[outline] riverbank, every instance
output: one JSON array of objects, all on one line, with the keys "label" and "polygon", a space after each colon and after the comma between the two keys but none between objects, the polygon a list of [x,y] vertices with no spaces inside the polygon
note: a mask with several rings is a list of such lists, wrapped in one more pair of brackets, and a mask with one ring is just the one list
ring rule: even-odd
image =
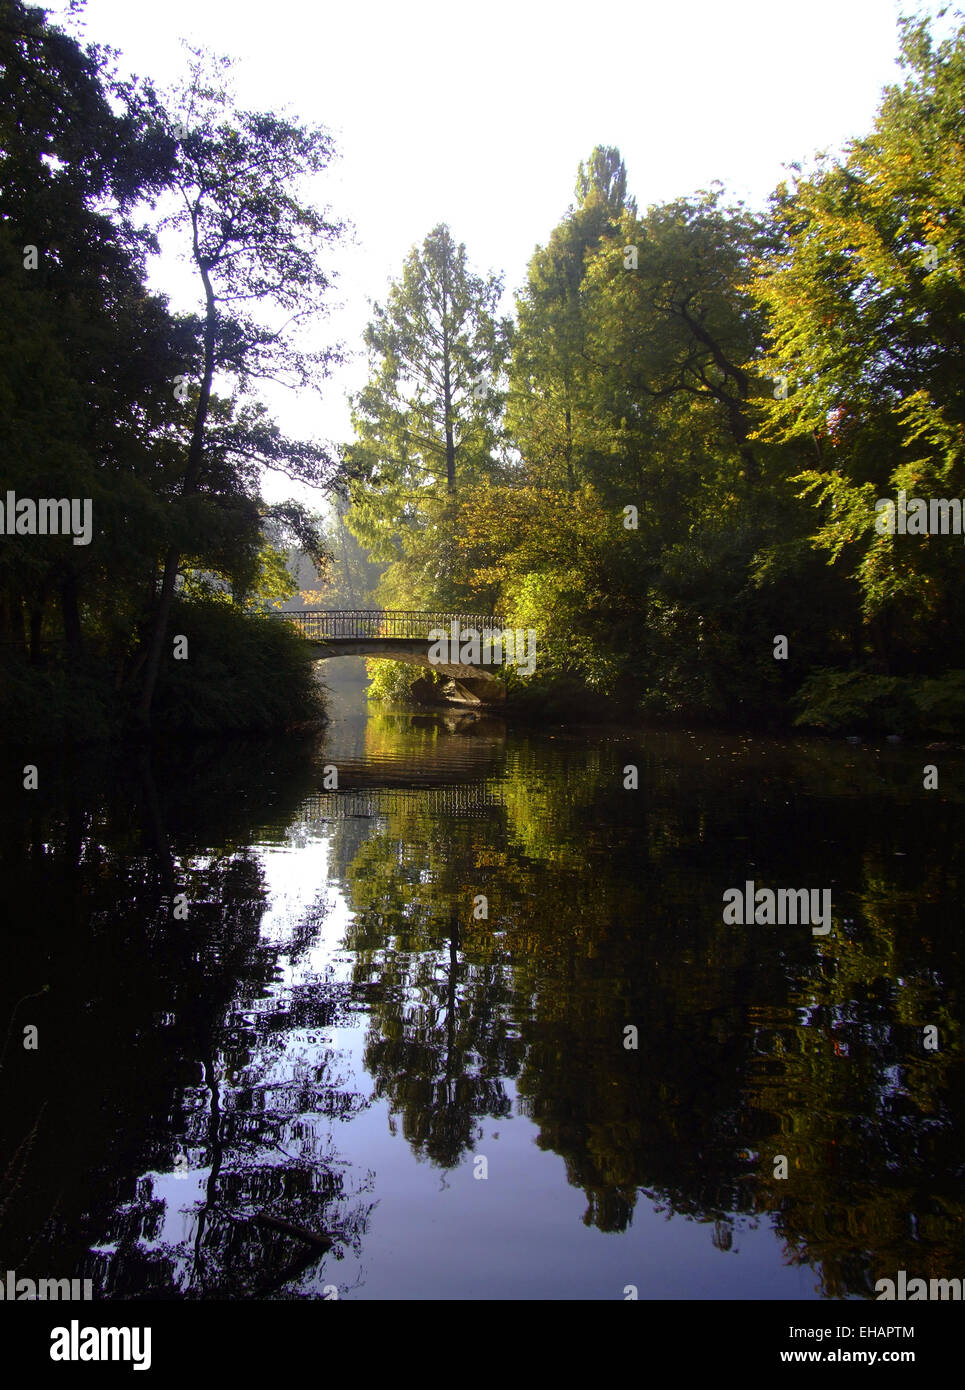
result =
[{"label": "riverbank", "polygon": [[0,658],[0,743],[99,744],[142,741],[171,736],[195,737],[320,731],[327,722],[324,696],[307,643],[283,624],[238,609],[229,603],[182,601],[176,605],[147,728],[135,717],[141,670],[138,660],[129,660],[104,640],[70,663],[62,650],[51,650],[43,664],[28,661],[24,653],[8,648]]},{"label": "riverbank", "polygon": [[758,711],[744,719],[736,709],[730,717],[709,717],[704,709],[668,709],[642,700],[638,692],[620,697],[602,695],[573,677],[515,680],[509,687],[506,700],[496,706],[451,697],[443,683],[417,679],[400,689],[406,700],[396,697],[392,702],[423,709],[454,708],[483,710],[530,724],[577,723],[675,729],[738,730],[788,735],[803,729],[814,736],[922,742],[938,740],[941,747],[963,746],[957,741],[965,738],[965,671],[952,671],[936,677],[897,677],[870,673],[821,670],[812,674],[788,704],[779,705],[768,719]]}]

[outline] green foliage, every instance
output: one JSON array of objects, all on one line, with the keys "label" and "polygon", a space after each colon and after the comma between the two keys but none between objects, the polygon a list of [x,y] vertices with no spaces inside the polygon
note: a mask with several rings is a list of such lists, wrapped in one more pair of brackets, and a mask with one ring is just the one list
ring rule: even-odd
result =
[{"label": "green foliage", "polygon": [[812,458],[800,478],[819,513],[813,544],[843,561],[860,590],[865,635],[879,664],[896,671],[918,664],[947,665],[965,660],[965,554],[960,540],[875,535],[873,503],[906,488],[910,496],[961,497],[965,489],[965,378],[961,326],[965,312],[965,182],[961,114],[965,98],[965,25],[941,44],[934,44],[927,19],[906,19],[902,21],[902,82],[888,89],[871,134],[850,144],[841,160],[823,159],[813,176],[777,190],[773,208],[779,239],[756,263],[754,286],[757,302],[768,314],[768,344],[759,370],[787,379],[786,399],[767,396],[759,437],[810,446]]},{"label": "green foliage", "polygon": [[[758,413],[753,371],[744,364],[759,348],[764,323],[744,284],[750,259],[768,243],[768,227],[741,207],[725,207],[719,190],[637,215],[625,197],[622,175],[597,188],[584,169],[579,187],[585,197],[532,260],[515,342],[506,419],[522,460],[503,478],[496,471],[461,494],[457,525],[462,583],[485,585],[500,613],[539,634],[540,672],[653,714],[772,720],[814,659],[838,656],[854,606],[840,574],[820,565],[805,544],[809,519],[790,476],[801,463],[791,446],[752,444]],[[787,629],[794,634],[792,661],[779,665],[773,661],[773,635]],[[808,598],[838,609],[842,617],[832,625]]]},{"label": "green foliage", "polygon": [[953,670],[940,677],[926,678],[913,682],[912,694],[917,714],[918,728],[925,732],[940,734],[960,734],[965,727],[965,671]]},{"label": "green foliage", "polygon": [[121,733],[121,721],[104,668],[79,669],[57,665],[38,667],[27,664],[8,650],[0,658],[0,742],[35,742],[39,744],[106,740]]},{"label": "green foliage", "polygon": [[[239,111],[224,84],[225,63],[197,56],[191,76],[166,107],[149,84],[120,83],[102,53],[60,32],[41,9],[5,0],[0,10],[0,139],[5,173],[0,188],[0,451],[4,486],[18,497],[91,499],[93,535],[90,545],[74,546],[69,536],[0,536],[0,645],[8,665],[7,696],[31,728],[29,691],[49,688],[50,730],[74,730],[74,708],[91,707],[76,731],[111,730],[119,709],[139,700],[147,714],[176,588],[217,603],[275,604],[293,591],[278,553],[278,528],[320,559],[319,538],[303,508],[294,502],[266,508],[259,497],[259,467],[276,468],[315,486],[331,478],[336,461],[320,444],[286,439],[252,394],[253,383],[267,376],[316,385],[337,353],[326,349],[305,351],[287,322],[319,310],[328,281],[320,252],[341,229],[295,194],[299,174],[320,172],[332,154],[330,137],[270,114]],[[175,316],[146,286],[145,260],[164,225],[182,229],[204,299],[204,314]],[[172,216],[144,230],[134,224],[131,208],[144,214],[162,192]],[[214,374],[237,387],[230,401],[213,391]],[[185,131],[174,130],[174,112],[185,119]],[[36,248],[36,269],[24,249]]]},{"label": "green foliage", "polygon": [[903,678],[869,675],[865,673],[822,670],[811,675],[802,687],[798,697],[801,710],[794,721],[797,725],[815,727],[827,732],[894,734],[908,729],[915,722],[909,682]]},{"label": "green foliage", "polygon": [[366,671],[369,679],[368,698],[373,701],[388,704],[403,704],[414,701],[434,690],[438,690],[445,684],[445,677],[435,669],[399,661],[391,661],[379,658],[366,660]]},{"label": "green foliage", "polygon": [[[69,645],[76,660],[87,636],[104,638],[112,647],[117,633],[132,630],[143,598],[144,560],[165,530],[164,475],[173,453],[177,409],[170,383],[194,349],[177,331],[162,301],[145,290],[143,256],[154,239],[135,230],[126,210],[134,194],[149,195],[170,175],[169,163],[140,113],[111,79],[102,56],[58,32],[38,9],[8,2],[0,26],[0,138],[4,168],[0,199],[0,441],[4,485],[19,496],[91,498],[95,534],[91,545],[75,547],[64,537],[0,537],[0,639],[29,649],[34,660],[55,632]],[[36,247],[37,269],[31,269],[23,248]]]},{"label": "green foliage", "polygon": [[796,701],[800,711],[794,722],[800,726],[814,727],[830,733],[902,734],[919,736],[960,733],[965,726],[965,671],[953,670],[940,677],[922,678],[881,676],[866,673],[821,670],[813,673],[803,685]]},{"label": "green foliage", "polygon": [[[181,532],[172,534],[164,553],[161,581],[152,614],[137,714],[143,725],[148,722],[182,557],[199,546],[209,530],[197,530],[198,517],[249,518],[249,539],[236,536],[227,553],[241,564],[241,588],[253,582],[251,566],[257,535],[257,485],[259,464],[313,486],[331,483],[337,462],[323,445],[285,438],[259,401],[250,399],[252,383],[266,378],[301,387],[319,387],[339,351],[305,347],[294,326],[322,313],[329,282],[322,253],[341,235],[342,226],[302,196],[307,178],[325,170],[334,148],[325,130],[304,126],[270,112],[251,112],[238,108],[225,75],[231,63],[197,51],[189,78],[162,101],[147,84],[144,99],[155,129],[174,145],[171,181],[178,195],[163,225],[177,231],[196,276],[204,311],[184,321],[198,339],[197,376],[189,393],[189,421],[178,460],[173,511]],[[236,390],[230,404],[219,401],[213,389],[217,375],[230,379]]]},{"label": "green foliage", "polygon": [[319,723],[324,717],[324,709],[309,646],[283,622],[243,612],[231,604],[178,602],[173,613],[171,633],[188,638],[188,660],[165,659],[159,679],[157,695],[159,723],[167,730],[186,733],[251,732]]},{"label": "green foliage", "polygon": [[[309,646],[283,622],[241,611],[226,594],[181,598],[175,608],[172,633],[188,637],[188,659],[166,658],[159,680],[157,726],[166,732],[181,734],[258,733],[275,729],[316,727],[325,720],[324,707]],[[0,657],[0,725],[4,739],[83,743],[122,737],[130,710],[103,662],[91,657],[76,666],[52,657],[42,666],[30,666],[9,650]]]},{"label": "green foliage", "polygon": [[347,523],[375,560],[388,565],[378,592],[386,606],[465,609],[475,596],[454,580],[455,546],[451,532],[455,492],[487,472],[498,444],[502,398],[498,380],[506,350],[509,326],[495,316],[502,286],[498,276],[479,276],[470,269],[465,245],[456,244],[448,227],[440,224],[407,256],[401,278],[392,286],[386,306],[378,306],[365,335],[372,362],[371,378],[354,403],[355,442],[346,450],[346,466],[352,482],[352,504]]},{"label": "green foliage", "polygon": [[245,596],[248,606],[263,609],[275,609],[290,600],[296,592],[296,585],[287,565],[287,551],[266,543],[259,551],[257,557],[257,566],[252,583]]},{"label": "green foliage", "polygon": [[[253,393],[262,378],[319,385],[340,351],[307,345],[293,326],[325,309],[325,253],[342,227],[299,191],[333,156],[330,135],[277,114],[241,111],[227,86],[228,61],[195,54],[188,80],[162,99],[149,84],[118,83],[101,55],[58,32],[42,11],[7,0],[0,25],[0,133],[5,175],[0,192],[0,443],[7,485],[20,496],[91,497],[96,537],[84,548],[59,537],[0,537],[0,637],[20,708],[41,671],[104,671],[105,709],[132,702],[147,719],[179,588],[218,623],[292,598],[282,552],[292,540],[322,573],[309,593],[314,605],[488,611],[538,633],[538,688],[508,679],[514,693],[563,686],[651,714],[777,723],[803,684],[803,714],[829,729],[853,716],[870,727],[954,725],[959,703],[949,673],[965,668],[965,550],[959,537],[878,535],[873,508],[878,497],[965,495],[965,177],[961,117],[965,99],[965,26],[937,44],[926,19],[901,22],[903,81],[887,90],[871,133],[777,190],[765,215],[727,201],[720,186],[638,211],[618,149],[598,146],[578,168],[575,202],[531,258],[513,326],[499,317],[500,276],[478,274],[444,223],[413,249],[366,332],[372,370],[353,408],[354,439],[341,458],[320,443],[286,438]],[[179,232],[198,283],[200,313],[176,316],[146,288],[144,261],[162,225]],[[294,501],[267,508],[258,494],[261,467],[346,494],[327,528]],[[379,664],[374,691],[397,700],[427,675]],[[170,216],[145,233],[133,225],[130,209],[167,191]],[[775,635],[788,636],[789,660],[773,660]],[[37,271],[24,269],[23,246],[40,249]]]}]

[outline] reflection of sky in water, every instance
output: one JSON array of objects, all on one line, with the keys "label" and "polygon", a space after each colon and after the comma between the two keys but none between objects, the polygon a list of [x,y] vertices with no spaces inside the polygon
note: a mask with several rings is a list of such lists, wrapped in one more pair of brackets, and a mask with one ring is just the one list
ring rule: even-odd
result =
[{"label": "reflection of sky in water", "polygon": [[[259,1151],[258,1163],[284,1163],[286,1155],[322,1159],[365,1176],[373,1170],[375,1207],[360,1255],[344,1247],[342,1260],[327,1258],[300,1283],[300,1293],[321,1297],[324,1286],[335,1282],[340,1297],[513,1298],[623,1298],[625,1285],[636,1284],[641,1297],[733,1297],[731,1262],[717,1251],[707,1260],[713,1226],[670,1219],[665,1210],[645,1201],[638,1205],[631,1229],[619,1236],[584,1227],[585,1196],[566,1182],[560,1157],[537,1148],[538,1126],[519,1112],[515,1085],[508,1077],[503,1084],[513,1112],[498,1119],[483,1119],[475,1152],[487,1156],[488,1179],[473,1178],[473,1154],[466,1154],[458,1168],[444,1172],[415,1156],[400,1134],[384,1099],[334,1127],[310,1112],[292,1114],[284,1124],[280,1149]],[[260,923],[260,939],[278,949],[276,984],[239,1013],[249,1027],[279,1007],[299,987],[351,982],[351,958],[340,947],[354,914],[342,893],[327,883],[330,841],[297,821],[289,846],[253,845],[264,874],[269,903]],[[368,1016],[358,1012],[358,1027],[290,1028],[272,1036],[277,1049],[268,1065],[252,1068],[241,1078],[269,1097],[311,1079],[322,1065],[329,1074],[335,1063],[340,1086],[370,1095],[371,1085],[363,1064]],[[177,1252],[171,1280],[183,1293],[191,1287],[194,1242],[210,1169],[187,1164],[182,1177],[152,1171],[142,1179],[164,1214],[153,1238],[140,1242],[145,1252]],[[743,1286],[748,1296],[813,1297],[814,1273],[784,1268],[771,1230],[737,1216],[731,1256],[741,1253]],[[327,907],[312,944],[293,962],[286,952],[296,926],[321,898]],[[203,1106],[207,1092],[203,1087],[180,1098]],[[441,980],[448,966],[440,962],[436,974]],[[289,1285],[275,1296],[296,1295]],[[779,1268],[783,1283],[772,1284]]]},{"label": "reflection of sky in water", "polygon": [[[901,1185],[925,1166],[914,1148],[921,1136],[943,1134],[946,1119],[909,1071],[906,1017],[942,998],[942,971],[905,948],[881,913],[888,828],[865,839],[866,820],[829,796],[814,816],[816,770],[775,744],[775,793],[758,808],[768,748],[735,741],[712,754],[720,765],[747,756],[747,767],[708,792],[705,749],[683,739],[652,756],[630,818],[618,778],[628,751],[610,732],[587,750],[577,740],[476,736],[393,718],[334,732],[323,754],[351,772],[338,792],[317,791],[249,844],[264,887],[252,951],[228,982],[236,994],[214,1026],[219,1141],[212,1138],[206,1061],[190,1054],[168,1114],[154,1114],[156,1130],[183,1146],[185,1176],[153,1168],[125,1187],[132,1196],[92,1248],[107,1297],[138,1287],[124,1270],[134,1242],[155,1281],[189,1296],[319,1297],[333,1283],[345,1298],[622,1298],[629,1284],[644,1298],[807,1298],[818,1294],[819,1273],[807,1263],[812,1228],[838,1259],[875,1240],[918,1239],[919,1214],[904,1207]],[[856,857],[833,860],[838,935],[828,944],[784,932],[722,932],[719,894],[747,870],[770,882],[805,882],[809,864],[830,862],[843,823],[855,837]],[[878,1155],[877,1180],[894,1173],[899,1213],[882,1217],[847,1169],[848,1149]],[[259,1213],[339,1240],[328,1253],[255,1225]],[[627,1020],[640,1023],[640,1052],[621,1073],[609,1049]],[[475,934],[465,909],[485,872],[493,919]],[[774,1153],[787,1151],[793,1172],[788,1201],[769,1174]],[[795,1255],[775,1227],[802,1202]],[[185,856],[183,866],[218,868],[215,852]],[[800,818],[782,777],[805,785]],[[835,1231],[854,1201],[861,1209],[854,1229]],[[299,1267],[265,1291],[260,1276],[282,1274],[291,1262]],[[849,764],[840,797],[857,795]],[[457,1155],[449,1167],[427,1157],[442,1151]],[[489,1164],[485,1181],[473,1177],[479,1155]],[[953,1219],[932,1239],[956,1238]],[[337,756],[343,734],[356,761]]]}]

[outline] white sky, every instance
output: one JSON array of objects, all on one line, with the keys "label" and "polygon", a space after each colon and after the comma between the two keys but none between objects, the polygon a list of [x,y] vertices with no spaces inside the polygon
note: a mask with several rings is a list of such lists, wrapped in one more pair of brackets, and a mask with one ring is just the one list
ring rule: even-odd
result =
[{"label": "white sky", "polygon": [[[582,0],[351,0],[281,0],[275,5],[244,0],[88,0],[83,30],[88,39],[120,49],[119,67],[167,86],[186,71],[181,37],[237,59],[235,81],[239,100],[249,108],[282,110],[332,131],[341,155],[322,185],[333,212],[355,224],[357,245],[340,248],[333,261],[343,307],[320,331],[343,339],[358,358],[325,385],[324,395],[265,394],[282,427],[296,435],[346,440],[351,435],[346,398],[366,377],[361,342],[370,297],[381,299],[409,249],[439,221],[447,221],[477,269],[504,271],[508,291],[521,285],[529,258],[570,204],[578,164],[599,143],[619,146],[640,208],[706,187],[717,177],[736,195],[761,204],[788,164],[868,131],[884,84],[896,79],[897,15],[911,4],[896,0],[615,0],[590,6]],[[154,283],[184,308],[177,268],[165,259],[154,268]],[[296,492],[293,483],[267,478],[264,492],[272,501]],[[49,3],[54,18],[67,4]]]}]

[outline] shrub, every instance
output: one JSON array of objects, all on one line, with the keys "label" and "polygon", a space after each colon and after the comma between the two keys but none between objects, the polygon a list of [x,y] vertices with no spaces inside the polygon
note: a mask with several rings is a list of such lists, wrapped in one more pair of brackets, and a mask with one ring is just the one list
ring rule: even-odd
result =
[{"label": "shrub", "polygon": [[0,737],[6,742],[36,739],[46,742],[96,741],[108,738],[117,728],[116,711],[112,709],[112,692],[106,675],[101,671],[55,664],[40,668],[28,665],[20,654],[7,653],[0,661]]},{"label": "shrub", "polygon": [[830,733],[850,731],[872,734],[953,734],[965,731],[965,671],[952,671],[940,677],[891,677],[859,672],[822,670],[815,673],[804,683],[794,700],[799,710],[795,725],[816,727]]},{"label": "shrub", "polygon": [[400,703],[415,702],[428,691],[442,686],[446,678],[435,669],[405,662],[368,658],[366,668],[370,680],[368,699],[386,703]]},{"label": "shrub", "polygon": [[[162,666],[155,697],[152,724],[158,729],[174,732],[204,732],[261,731],[302,726],[324,721],[323,694],[315,673],[311,646],[287,624],[266,616],[246,613],[231,604],[181,600],[175,607],[167,641],[167,657]],[[188,639],[188,660],[175,660],[171,654],[174,637],[181,635]]]},{"label": "shrub", "polygon": [[944,734],[962,733],[965,728],[965,671],[958,670],[949,672],[940,677],[922,679],[914,682],[913,697],[922,731]]}]

